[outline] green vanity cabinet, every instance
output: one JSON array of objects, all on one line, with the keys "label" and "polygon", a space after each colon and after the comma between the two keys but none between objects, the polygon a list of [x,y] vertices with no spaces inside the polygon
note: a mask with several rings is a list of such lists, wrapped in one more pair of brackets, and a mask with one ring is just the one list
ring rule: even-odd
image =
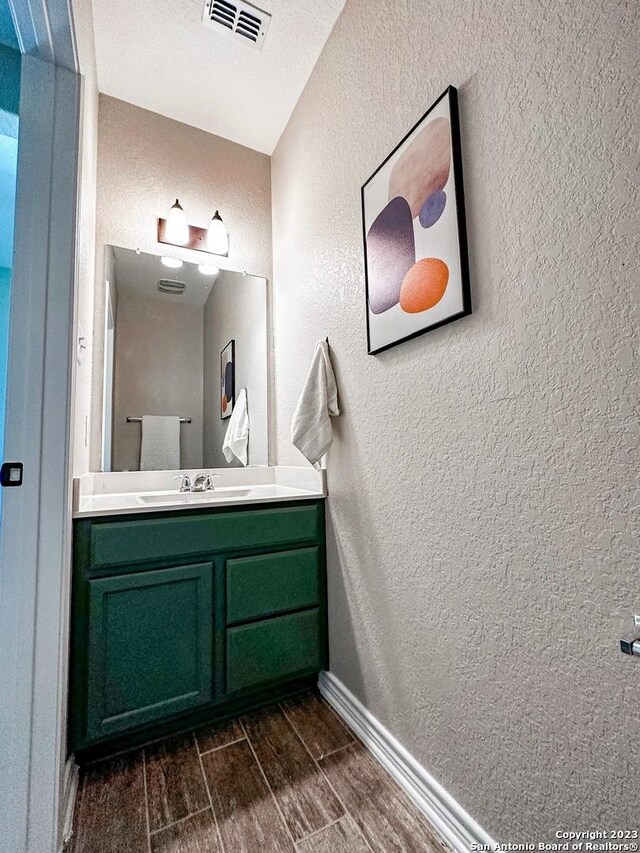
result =
[{"label": "green vanity cabinet", "polygon": [[308,688],[327,663],[327,631],[324,504],[320,499],[246,507],[209,508],[79,519],[74,522],[74,552],[70,710],[70,746],[81,759],[107,753],[222,718]]}]

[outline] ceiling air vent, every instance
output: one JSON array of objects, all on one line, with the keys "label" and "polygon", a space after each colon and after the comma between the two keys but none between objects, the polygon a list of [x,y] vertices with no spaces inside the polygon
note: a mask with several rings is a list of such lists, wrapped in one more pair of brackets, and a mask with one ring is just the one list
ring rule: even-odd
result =
[{"label": "ceiling air vent", "polygon": [[164,279],[160,279],[158,282],[158,290],[161,292],[174,295],[182,295],[186,288],[186,282]]},{"label": "ceiling air vent", "polygon": [[262,49],[265,36],[271,19],[271,15],[246,2],[234,2],[234,0],[205,0],[203,21],[237,40],[241,40],[245,44],[258,50]]}]

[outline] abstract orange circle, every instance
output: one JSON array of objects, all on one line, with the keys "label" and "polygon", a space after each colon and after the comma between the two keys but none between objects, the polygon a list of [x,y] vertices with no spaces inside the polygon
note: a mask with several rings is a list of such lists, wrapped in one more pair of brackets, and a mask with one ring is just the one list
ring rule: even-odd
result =
[{"label": "abstract orange circle", "polygon": [[401,286],[400,297],[400,306],[406,313],[416,313],[424,311],[436,305],[444,295],[449,280],[449,270],[445,262],[437,258],[424,258],[413,265],[405,275]]},{"label": "abstract orange circle", "polygon": [[228,405],[228,399],[225,393],[222,398],[222,407],[223,411],[226,410],[226,409]]}]

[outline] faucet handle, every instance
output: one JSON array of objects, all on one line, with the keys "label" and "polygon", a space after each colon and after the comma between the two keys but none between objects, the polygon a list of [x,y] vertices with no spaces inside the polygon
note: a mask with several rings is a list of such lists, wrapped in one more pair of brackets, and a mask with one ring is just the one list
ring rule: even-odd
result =
[{"label": "faucet handle", "polygon": [[204,480],[204,489],[208,491],[210,490],[214,490],[215,488],[213,481],[215,479],[221,478],[223,476],[220,474],[216,474],[206,473]]},{"label": "faucet handle", "polygon": [[192,483],[190,475],[187,473],[179,473],[170,477],[171,480],[181,480],[180,492],[187,492],[191,491],[192,487]]}]

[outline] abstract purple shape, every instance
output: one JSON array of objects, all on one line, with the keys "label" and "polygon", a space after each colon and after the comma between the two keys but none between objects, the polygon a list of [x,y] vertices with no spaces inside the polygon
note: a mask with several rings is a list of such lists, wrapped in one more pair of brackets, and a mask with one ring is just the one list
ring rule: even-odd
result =
[{"label": "abstract purple shape", "polygon": [[446,192],[439,190],[432,193],[426,200],[422,206],[419,213],[419,219],[420,223],[423,228],[428,228],[437,222],[444,210],[446,205]]},{"label": "abstract purple shape", "polygon": [[391,200],[376,218],[368,232],[366,241],[369,305],[372,313],[379,314],[391,308],[399,302],[401,285],[405,275],[415,262],[415,246],[411,210],[407,201],[400,196]]}]

